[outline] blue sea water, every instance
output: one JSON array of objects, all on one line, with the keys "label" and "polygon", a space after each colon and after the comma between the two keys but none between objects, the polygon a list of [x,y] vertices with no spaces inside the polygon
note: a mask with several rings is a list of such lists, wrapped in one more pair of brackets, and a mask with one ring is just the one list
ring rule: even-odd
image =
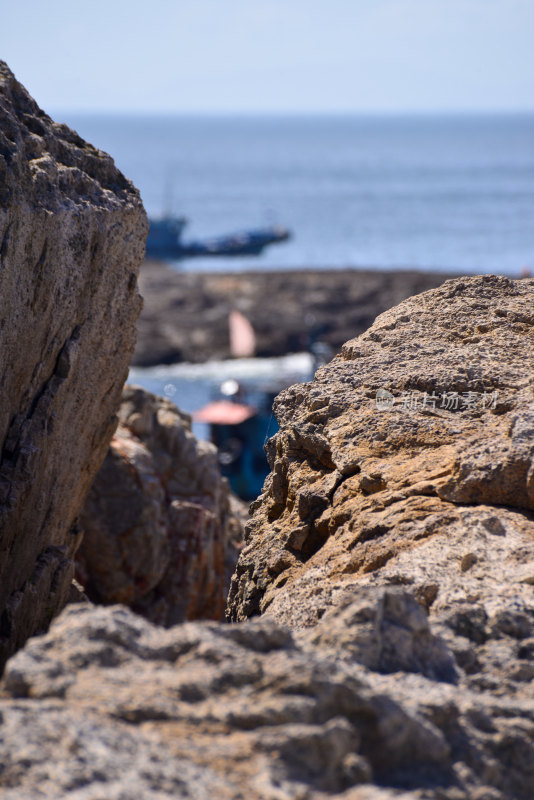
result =
[{"label": "blue sea water", "polygon": [[96,146],[112,154],[119,167],[139,188],[149,215],[157,216],[168,210],[191,219],[185,238],[207,237],[274,223],[285,225],[294,232],[289,243],[270,247],[260,258],[190,260],[179,265],[183,269],[310,268],[350,267],[435,269],[479,273],[493,272],[516,275],[524,268],[534,268],[534,115],[426,116],[192,117],[90,116],[56,115]]}]

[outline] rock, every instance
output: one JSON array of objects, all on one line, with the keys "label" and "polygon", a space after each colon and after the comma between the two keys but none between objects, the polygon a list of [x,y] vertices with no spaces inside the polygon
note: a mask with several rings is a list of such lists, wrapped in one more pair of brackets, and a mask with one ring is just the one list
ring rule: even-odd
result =
[{"label": "rock", "polygon": [[389,673],[403,671],[419,673],[435,680],[456,683],[458,678],[455,661],[445,642],[431,631],[427,615],[415,598],[405,591],[397,588],[378,589],[365,586],[360,589],[354,588],[346,592],[344,598],[324,614],[319,629],[311,634],[311,640],[316,646],[337,648],[338,656],[350,658],[377,672]]},{"label": "rock", "polygon": [[[44,637],[34,638],[8,662],[0,696],[0,787],[4,800],[30,800],[37,796],[81,800],[176,797],[267,800],[325,800],[330,796],[346,800],[473,800],[530,800],[534,768],[534,700],[506,700],[406,672],[382,674],[357,664],[346,644],[360,636],[361,599],[295,636],[268,617],[240,625],[188,623],[168,629],[158,628],[123,607],[97,607],[81,603],[66,608]],[[407,607],[402,590],[393,590],[385,604],[395,608]]]},{"label": "rock", "polygon": [[76,521],[84,499],[105,454],[116,423],[115,414],[134,344],[135,324],[140,308],[136,277],[143,254],[147,223],[138,192],[115,167],[111,158],[85,142],[65,125],[56,124],[41,110],[5,65],[0,61],[0,330],[2,350],[0,426],[0,665],[29,635],[45,627],[67,598],[73,572],[73,554],[80,540]]},{"label": "rock", "polygon": [[258,356],[279,356],[308,349],[318,339],[336,352],[348,338],[365,331],[379,314],[409,296],[440,285],[450,276],[443,274],[402,270],[384,271],[359,269],[297,270],[280,270],[268,271],[257,269],[235,273],[180,272],[162,263],[147,260],[141,269],[140,285],[145,304],[139,320],[137,344],[133,359],[134,365],[145,366],[183,361],[196,362],[230,357],[228,318],[232,309],[239,309],[252,323],[256,336],[256,352]]},{"label": "rock", "polygon": [[[315,625],[322,618],[339,612],[349,598],[362,597],[362,592],[402,588],[426,610],[433,635],[443,637],[454,656],[461,684],[503,696],[529,694],[528,683],[534,668],[528,644],[534,634],[534,498],[532,491],[534,468],[534,369],[534,282],[487,276],[448,281],[440,288],[407,300],[379,317],[367,333],[345,345],[342,354],[318,372],[312,383],[292,387],[279,395],[275,407],[281,430],[267,445],[272,472],[261,497],[256,501],[229,597],[229,618],[239,621],[262,613],[296,630]],[[417,645],[416,623],[404,624],[407,648],[397,667],[436,676],[448,670],[446,656],[424,666],[419,654],[426,652],[425,636]],[[365,619],[381,619],[388,594],[363,594],[362,636],[367,636]],[[362,645],[355,657],[375,669],[385,669],[375,643]],[[399,616],[407,621],[412,614],[407,607]]]},{"label": "rock", "polygon": [[169,626],[186,619],[222,619],[230,575],[234,570],[238,552],[236,540],[242,539],[242,523],[236,512],[237,500],[231,499],[227,481],[221,477],[216,448],[210,443],[196,440],[191,431],[191,420],[167,399],[160,398],[138,387],[125,386],[119,411],[119,424],[106,457],[87,498],[80,520],[84,535],[77,557],[77,574],[91,600],[100,603],[124,603],[154,622]]}]

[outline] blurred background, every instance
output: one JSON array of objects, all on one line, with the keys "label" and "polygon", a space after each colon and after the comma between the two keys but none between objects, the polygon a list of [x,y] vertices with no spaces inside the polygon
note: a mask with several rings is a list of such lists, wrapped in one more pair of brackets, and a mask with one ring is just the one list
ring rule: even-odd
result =
[{"label": "blurred background", "polygon": [[[0,54],[44,110],[114,157],[119,167],[138,186],[150,218],[187,217],[183,239],[205,241],[228,233],[282,226],[291,232],[290,240],[266,247],[259,256],[167,258],[165,265],[147,260],[140,274],[145,304],[131,379],[174,400],[186,411],[194,411],[212,399],[221,380],[234,380],[257,387],[269,380],[268,398],[283,384],[312,376],[317,354],[285,355],[326,343],[325,354],[365,328],[380,311],[412,293],[438,284],[449,274],[497,273],[517,277],[529,275],[534,266],[534,7],[532,0],[218,0],[119,0],[74,4],[63,0],[28,0],[2,8]],[[262,348],[251,346],[249,359],[224,360],[243,353],[232,350],[227,319],[236,308],[263,338]],[[265,271],[284,271],[283,281],[258,283],[253,276]],[[214,284],[213,274],[244,276]],[[206,421],[195,429],[201,435],[211,435]],[[321,286],[305,276],[321,271]],[[274,338],[287,326],[285,345]],[[349,283],[338,272],[353,269]],[[413,279],[414,269],[427,277]],[[303,335],[295,335],[295,319]]]}]

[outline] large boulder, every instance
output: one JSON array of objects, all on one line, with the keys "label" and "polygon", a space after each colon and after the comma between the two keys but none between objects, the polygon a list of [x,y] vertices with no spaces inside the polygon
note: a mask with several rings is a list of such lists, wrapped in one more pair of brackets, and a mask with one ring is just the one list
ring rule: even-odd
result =
[{"label": "large boulder", "polygon": [[73,572],[73,555],[80,538],[76,520],[87,492],[104,457],[116,423],[115,413],[135,342],[135,324],[141,304],[137,289],[137,273],[143,255],[147,224],[138,192],[116,168],[111,157],[89,145],[65,125],[57,124],[39,108],[4,63],[0,61],[0,312],[1,362],[0,442],[0,665],[31,634],[47,625],[54,613],[63,605]]},{"label": "large boulder", "polygon": [[500,698],[457,686],[451,679],[402,671],[402,652],[397,659],[391,652],[369,668],[358,662],[363,629],[384,645],[398,640],[399,614],[405,614],[405,644],[427,641],[426,668],[446,661],[447,647],[429,633],[427,620],[403,589],[393,588],[376,598],[381,610],[374,621],[362,619],[362,597],[315,626],[294,634],[267,617],[240,625],[188,623],[168,629],[156,627],[124,607],[69,606],[53,624],[47,635],[33,639],[8,662],[0,698],[0,790],[3,800],[33,800],[36,796],[77,800],[168,800],[179,797],[201,800],[326,800],[333,797],[349,800],[531,800],[534,777],[534,703],[532,698]]},{"label": "large boulder", "polygon": [[125,386],[118,412],[119,424],[105,459],[86,500],[80,519],[84,537],[77,555],[77,574],[91,600],[98,603],[125,603],[154,622],[168,626],[189,619],[219,619],[223,617],[229,577],[233,571],[237,557],[235,539],[242,539],[242,523],[232,511],[228,482],[221,475],[216,448],[211,443],[197,440],[191,431],[191,419],[168,400],[154,395],[139,387]]},{"label": "large boulder", "polygon": [[365,588],[400,586],[409,591],[429,615],[433,628],[445,635],[468,684],[500,693],[523,693],[534,672],[534,283],[489,276],[447,281],[442,287],[407,300],[379,317],[367,333],[345,345],[341,355],[319,371],[311,383],[295,386],[279,395],[275,408],[281,429],[268,445],[271,473],[254,510],[229,597],[229,619],[242,620],[262,613],[295,629],[312,626]]}]

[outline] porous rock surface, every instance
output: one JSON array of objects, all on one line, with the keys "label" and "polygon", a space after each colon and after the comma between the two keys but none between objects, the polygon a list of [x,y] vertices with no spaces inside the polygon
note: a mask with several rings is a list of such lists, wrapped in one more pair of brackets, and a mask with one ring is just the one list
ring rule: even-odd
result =
[{"label": "porous rock surface", "polygon": [[105,459],[86,500],[80,519],[84,535],[77,557],[77,575],[91,600],[100,603],[124,603],[154,622],[165,625],[193,619],[219,619],[223,617],[229,577],[233,571],[237,557],[235,541],[242,539],[242,523],[232,511],[229,485],[221,475],[216,448],[211,443],[197,440],[191,431],[191,419],[168,400],[134,386],[125,386],[118,411],[119,423]]},{"label": "porous rock surface", "polygon": [[80,538],[75,522],[85,496],[105,454],[116,423],[115,414],[135,340],[135,324],[140,308],[136,277],[143,255],[147,224],[138,192],[115,167],[112,158],[83,141],[73,130],[52,121],[18,83],[4,62],[0,62],[0,333],[1,355],[0,384],[0,665],[32,633],[45,626],[65,601],[73,571],[72,557]]},{"label": "porous rock surface", "polygon": [[[486,708],[486,730],[496,732],[495,703],[515,709],[517,703],[533,704],[534,664],[534,282],[487,276],[448,281],[440,288],[407,300],[379,317],[367,333],[345,344],[341,355],[318,371],[312,383],[292,387],[279,395],[275,407],[281,430],[267,445],[271,468],[262,496],[256,501],[229,597],[229,618],[240,621],[259,614],[300,631],[337,620],[348,602],[361,597],[360,619],[369,623],[383,618],[382,604],[371,601],[376,594],[399,586],[426,611],[432,634],[442,638],[454,659],[456,689],[448,688],[448,702],[459,702],[464,688],[479,695]],[[534,728],[518,720],[512,746],[519,760],[514,768],[530,791],[534,785],[533,761],[518,754],[532,751]],[[381,672],[387,655],[364,629],[351,648],[362,663]],[[517,797],[517,790],[503,789],[501,754],[495,756],[495,772],[483,779],[497,793],[480,796]],[[426,702],[413,678],[397,683],[396,689],[420,709]],[[408,650],[413,671],[431,676],[421,659],[429,646],[421,644]],[[433,678],[448,679],[445,661],[439,671]],[[396,659],[405,650],[396,642]],[[317,639],[328,642],[327,628]]]},{"label": "porous rock surface", "polygon": [[[530,799],[534,770],[534,704],[532,700],[506,699],[456,686],[450,673],[439,683],[432,674],[452,658],[445,644],[432,636],[425,613],[403,589],[394,588],[360,597],[315,626],[295,634],[268,618],[230,626],[217,623],[187,623],[168,629],[157,627],[123,607],[68,606],[43,637],[34,638],[8,662],[0,697],[0,789],[5,800],[66,797],[75,800],[149,800],[180,797],[198,800],[316,800],[334,797],[344,800],[415,800]],[[386,656],[371,669],[358,663],[359,635],[374,638]],[[395,671],[416,666],[409,655],[426,640],[426,675]],[[399,659],[387,647],[405,641]]]},{"label": "porous rock surface", "polygon": [[518,617],[515,626],[519,635],[521,614],[525,615],[525,632],[533,609],[534,559],[534,282],[487,276],[448,281],[440,288],[414,297],[378,317],[368,332],[345,345],[341,355],[318,371],[312,383],[293,386],[279,395],[274,405],[281,429],[267,446],[272,471],[254,510],[229,599],[230,617],[237,620],[266,612],[278,620],[294,626],[313,625],[348,587],[390,585],[409,587],[435,619],[447,620],[449,627],[463,627],[451,621],[465,605],[465,614],[478,615],[484,639],[491,629],[500,629],[503,611]]}]

